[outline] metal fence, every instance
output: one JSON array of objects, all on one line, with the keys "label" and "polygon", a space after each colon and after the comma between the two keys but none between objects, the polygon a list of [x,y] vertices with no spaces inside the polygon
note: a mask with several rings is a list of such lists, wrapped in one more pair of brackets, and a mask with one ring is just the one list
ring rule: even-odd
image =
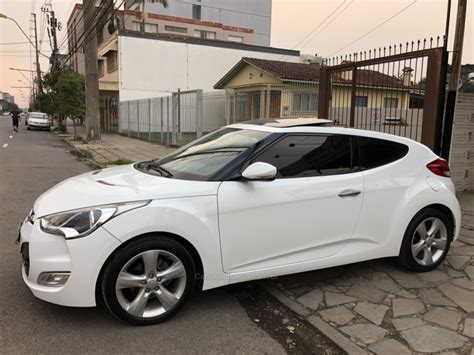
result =
[{"label": "metal fence", "polygon": [[[335,120],[338,125],[378,131],[410,138],[423,143],[435,151],[439,151],[441,138],[444,88],[441,84],[443,81],[445,50],[443,39],[439,38],[390,46],[333,58],[326,60],[320,71],[320,92],[319,111],[325,117]],[[340,107],[348,108],[341,111]]]}]

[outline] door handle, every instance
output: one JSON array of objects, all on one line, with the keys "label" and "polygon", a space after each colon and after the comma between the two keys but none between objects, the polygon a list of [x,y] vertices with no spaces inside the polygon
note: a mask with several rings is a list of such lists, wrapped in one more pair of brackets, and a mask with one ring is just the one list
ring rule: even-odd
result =
[{"label": "door handle", "polygon": [[353,189],[346,189],[348,190],[344,190],[339,193],[338,196],[342,198],[347,197],[356,196],[360,194],[361,192],[361,191]]}]

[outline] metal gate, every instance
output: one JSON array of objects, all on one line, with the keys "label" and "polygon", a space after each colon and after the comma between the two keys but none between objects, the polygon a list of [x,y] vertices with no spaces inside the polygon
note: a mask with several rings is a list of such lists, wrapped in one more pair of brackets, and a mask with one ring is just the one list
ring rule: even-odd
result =
[{"label": "metal gate", "polygon": [[334,120],[337,125],[384,132],[414,139],[439,152],[440,147],[445,86],[440,84],[446,81],[446,53],[444,45],[440,46],[440,38],[432,39],[391,46],[328,59],[321,68],[320,77],[318,116]]}]

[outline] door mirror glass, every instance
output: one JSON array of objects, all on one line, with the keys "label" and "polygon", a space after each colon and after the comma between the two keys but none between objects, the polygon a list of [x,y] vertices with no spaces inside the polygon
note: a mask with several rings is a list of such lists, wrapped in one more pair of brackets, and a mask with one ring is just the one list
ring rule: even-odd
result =
[{"label": "door mirror glass", "polygon": [[243,172],[242,175],[243,178],[249,180],[274,180],[277,174],[277,170],[276,167],[270,164],[262,162],[255,162],[247,167]]}]

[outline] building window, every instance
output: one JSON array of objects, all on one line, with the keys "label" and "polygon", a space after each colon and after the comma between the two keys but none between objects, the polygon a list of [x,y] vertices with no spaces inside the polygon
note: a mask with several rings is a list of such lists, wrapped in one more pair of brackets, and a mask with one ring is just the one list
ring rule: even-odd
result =
[{"label": "building window", "polygon": [[243,39],[244,40],[242,36],[238,36],[230,35],[228,36],[228,40],[232,42],[243,43]]},{"label": "building window", "polygon": [[104,60],[98,60],[98,71],[99,77],[102,77],[103,76],[105,72],[105,67],[104,69],[105,63],[104,65]]},{"label": "building window", "polygon": [[201,20],[201,5],[192,5],[192,9],[193,19]]},{"label": "building window", "polygon": [[107,72],[110,73],[116,70],[117,70],[117,51],[110,51],[106,54],[107,68]]},{"label": "building window", "polygon": [[133,31],[137,31],[139,32],[141,31],[141,27],[142,23],[137,21],[133,21],[132,23],[132,27]]},{"label": "building window", "polygon": [[157,24],[145,23],[145,32],[150,33],[158,33],[158,26]]},{"label": "building window", "polygon": [[368,97],[366,96],[356,96],[355,99],[355,106],[358,107],[368,107]]},{"label": "building window", "polygon": [[179,33],[187,33],[187,28],[174,26],[165,25],[164,29],[166,30],[164,31]]},{"label": "building window", "polygon": [[236,98],[236,111],[235,120],[238,121],[242,121],[248,119],[248,115],[247,111],[248,105],[248,95],[246,94],[238,94]]},{"label": "building window", "polygon": [[398,108],[398,98],[391,98],[385,97],[384,100],[384,108]]},{"label": "building window", "polygon": [[293,112],[314,112],[316,111],[317,103],[317,98],[315,93],[303,92],[295,92],[293,95]]},{"label": "building window", "polygon": [[194,32],[194,36],[197,37],[199,37],[205,39],[216,39],[216,32],[207,31],[199,30],[195,30]]}]

